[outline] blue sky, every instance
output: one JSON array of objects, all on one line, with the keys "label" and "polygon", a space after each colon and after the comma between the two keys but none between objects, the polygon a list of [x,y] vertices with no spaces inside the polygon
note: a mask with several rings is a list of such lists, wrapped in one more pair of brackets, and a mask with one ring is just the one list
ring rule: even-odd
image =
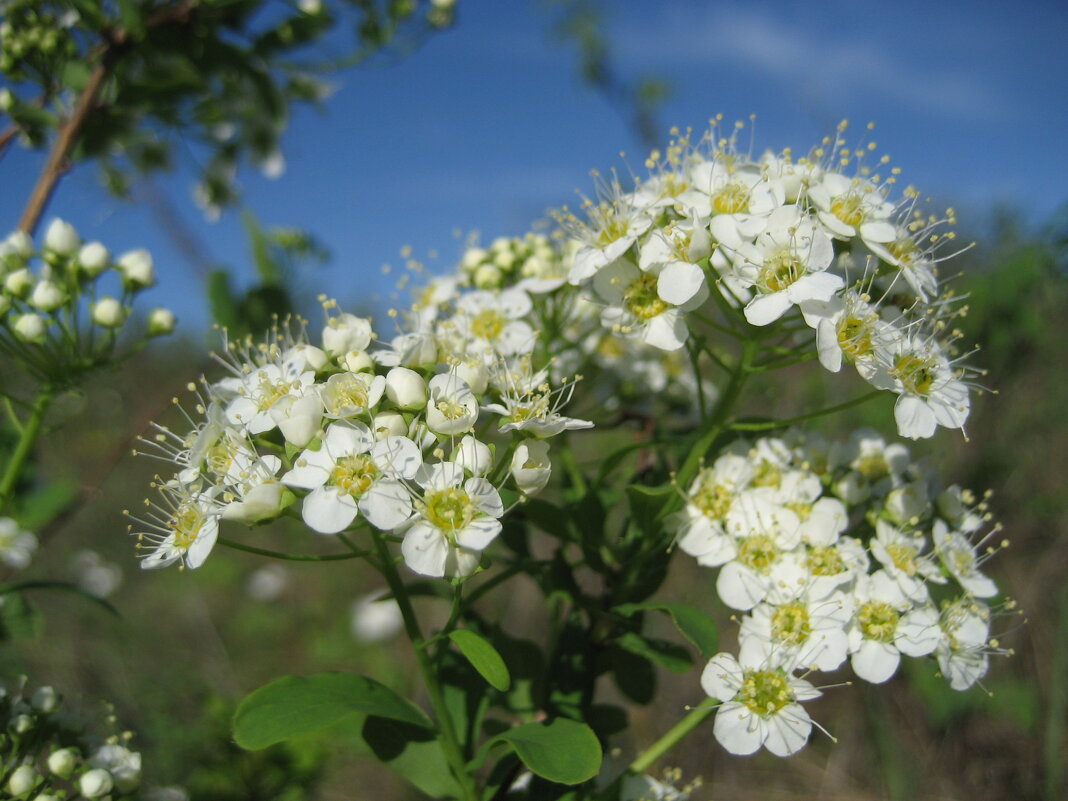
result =
[{"label": "blue sky", "polygon": [[[858,129],[874,120],[876,142],[903,171],[903,180],[957,209],[965,226],[997,204],[1014,205],[1038,222],[1068,200],[1068,157],[1061,138],[1068,127],[1068,4],[1057,1],[942,3],[825,0],[819,4],[780,2],[717,3],[694,0],[624,0],[610,3],[608,34],[618,69],[626,78],[653,71],[673,82],[674,96],[660,115],[663,126],[704,128],[709,117],[720,112],[730,121],[756,114],[756,148],[806,150],[845,117]],[[302,288],[309,297],[322,290],[350,304],[388,295],[392,280],[381,276],[381,264],[401,265],[400,248],[407,243],[420,258],[436,249],[443,270],[461,249],[454,232],[479,230],[484,240],[522,233],[549,208],[575,200],[575,190],[589,191],[589,169],[605,170],[628,163],[638,170],[645,155],[633,132],[603,98],[577,80],[574,52],[549,36],[550,17],[543,4],[522,0],[459,0],[459,24],[395,66],[356,70],[332,78],[336,91],[325,115],[307,111],[296,114],[285,137],[286,172],[272,181],[249,169],[240,175],[247,203],[267,225],[301,226],[317,236],[334,254],[330,265],[302,274]],[[65,179],[48,214],[73,221],[87,238],[102,239],[115,252],[143,245],[154,253],[162,280],[145,301],[174,306],[191,336],[207,323],[197,273],[146,205],[113,200],[98,188],[95,168],[81,168]],[[155,181],[201,241],[209,261],[232,266],[239,283],[253,278],[240,221],[232,212],[211,224],[191,201],[192,175],[182,171]],[[13,228],[40,163],[16,150],[0,162],[0,218]]]}]

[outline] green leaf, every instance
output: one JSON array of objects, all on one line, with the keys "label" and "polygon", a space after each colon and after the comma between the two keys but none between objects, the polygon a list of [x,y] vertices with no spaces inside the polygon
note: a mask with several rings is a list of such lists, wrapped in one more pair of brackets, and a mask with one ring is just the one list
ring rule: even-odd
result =
[{"label": "green leaf", "polygon": [[367,717],[362,730],[363,738],[377,758],[388,765],[422,792],[436,798],[460,798],[463,791],[452,774],[438,738],[430,731],[420,726],[415,726],[376,716]]},{"label": "green leaf", "polygon": [[642,611],[658,611],[668,614],[680,632],[692,643],[696,646],[704,658],[710,658],[718,652],[718,630],[715,623],[703,613],[692,607],[684,604],[648,602],[625,604],[614,607],[613,611],[626,617]]},{"label": "green leaf", "polygon": [[90,74],[89,66],[85,61],[79,60],[74,60],[64,63],[62,70],[62,82],[65,87],[76,93],[80,92],[84,88],[88,81]]},{"label": "green leaf", "polygon": [[626,493],[634,521],[642,532],[651,535],[659,534],[662,528],[660,521],[669,502],[677,496],[677,489],[672,483],[656,487],[648,487],[640,485],[631,485],[626,488]]},{"label": "green leaf", "polygon": [[502,733],[497,739],[511,745],[525,765],[535,774],[551,781],[564,784],[578,784],[596,776],[600,768],[602,757],[601,745],[592,729],[586,724],[565,718],[557,718],[545,722],[525,724]]},{"label": "green leaf", "polygon": [[60,480],[50,482],[28,496],[22,496],[18,518],[22,526],[31,531],[39,531],[70,507],[77,497],[78,493],[77,486],[71,481]]},{"label": "green leaf", "polygon": [[499,691],[504,692],[509,689],[511,682],[509,671],[501,656],[489,642],[474,632],[466,629],[458,629],[449,633],[449,639],[456,645],[471,664],[490,685]]},{"label": "green leaf", "polygon": [[645,637],[635,632],[627,632],[615,641],[622,648],[630,652],[646,658],[662,666],[675,673],[686,673],[692,666],[692,660],[688,651],[680,646],[664,641]]},{"label": "green leaf", "polygon": [[287,676],[270,683],[248,695],[238,708],[233,721],[234,738],[240,747],[250,750],[258,750],[281,741],[317,732],[330,726],[362,727],[367,716],[372,715],[430,729],[433,725],[422,711],[384,685],[362,676],[338,672],[317,674],[309,677]]},{"label": "green leaf", "polygon": [[0,643],[6,640],[31,639],[39,637],[43,629],[43,616],[29,602],[22,594],[18,593],[4,598],[4,602],[0,606]]}]

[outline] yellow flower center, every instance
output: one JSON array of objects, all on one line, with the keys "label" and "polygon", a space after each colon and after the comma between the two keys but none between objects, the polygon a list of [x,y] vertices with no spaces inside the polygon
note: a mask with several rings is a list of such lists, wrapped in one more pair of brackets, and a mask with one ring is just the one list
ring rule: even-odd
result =
[{"label": "yellow flower center", "polygon": [[175,547],[184,552],[188,550],[195,542],[203,525],[206,516],[200,507],[194,501],[184,501],[175,512],[169,524],[170,529],[174,536],[173,543]]},{"label": "yellow flower center", "polygon": [[781,471],[778,466],[767,460],[763,460],[755,469],[751,484],[758,487],[778,487],[781,482]]},{"label": "yellow flower center", "polygon": [[372,485],[380,473],[372,458],[364,454],[344,457],[338,460],[331,475],[330,483],[347,493],[357,498],[363,495]]},{"label": "yellow flower center", "polygon": [[491,309],[482,310],[471,322],[471,331],[476,337],[492,341],[500,335],[507,322],[506,318],[498,311]]},{"label": "yellow flower center", "polygon": [[881,601],[870,601],[861,606],[857,614],[857,619],[865,638],[889,644],[894,638],[900,615],[889,603]]},{"label": "yellow flower center", "polygon": [[812,630],[808,611],[802,604],[794,602],[776,608],[771,620],[772,634],[777,642],[793,645],[800,645],[808,639]]},{"label": "yellow flower center", "polygon": [[789,287],[807,273],[806,268],[796,256],[786,248],[778,252],[765,261],[765,266],[761,269],[757,281],[759,288],[768,293],[781,291]]},{"label": "yellow flower center", "polygon": [[355,374],[349,373],[337,375],[330,380],[327,386],[330,392],[326,393],[331,413],[337,413],[341,408],[351,407],[361,409],[366,409],[368,405],[367,383]]},{"label": "yellow flower center", "polygon": [[913,354],[905,353],[897,356],[893,366],[890,371],[891,376],[901,381],[907,390],[914,394],[922,396],[928,395],[934,383],[936,362],[932,357],[923,357]]},{"label": "yellow flower center", "polygon": [[719,213],[726,214],[734,214],[748,211],[749,191],[746,187],[738,183],[731,183],[726,185],[713,196],[712,203],[713,208]]},{"label": "yellow flower center", "polygon": [[656,317],[668,309],[669,305],[659,297],[657,289],[657,275],[643,274],[632,282],[624,294],[623,302],[626,309],[640,319],[646,320]]},{"label": "yellow flower center", "polygon": [[837,218],[847,225],[855,227],[861,224],[864,220],[863,205],[863,201],[862,197],[856,194],[847,194],[836,199],[832,202],[831,211]]},{"label": "yellow flower center", "polygon": [[738,561],[757,572],[768,573],[772,564],[778,559],[778,551],[771,537],[764,534],[756,534],[746,538],[739,547]]},{"label": "yellow flower center", "polygon": [[884,457],[880,454],[873,454],[860,457],[854,464],[854,468],[870,481],[877,481],[889,475],[889,467]]},{"label": "yellow flower center", "polygon": [[808,551],[805,561],[806,567],[813,575],[822,576],[831,576],[838,575],[846,570],[846,565],[837,548],[830,546],[814,546]]},{"label": "yellow flower center", "polygon": [[428,492],[424,499],[425,509],[424,514],[429,522],[437,528],[446,532],[452,532],[467,527],[476,515],[476,510],[467,493],[458,487]]},{"label": "yellow flower center", "polygon": [[836,328],[838,342],[843,352],[854,359],[869,355],[874,351],[872,318],[861,318],[853,316],[847,316],[838,322]]},{"label": "yellow flower center", "polygon": [[794,700],[794,694],[784,671],[777,669],[771,670],[745,671],[742,687],[736,699],[755,713],[763,717],[769,717]]},{"label": "yellow flower center", "polygon": [[917,549],[911,546],[900,543],[894,543],[885,548],[893,563],[898,569],[911,576],[915,574],[917,570],[917,566],[915,558],[917,554]]},{"label": "yellow flower center", "polygon": [[706,516],[712,519],[723,519],[729,511],[734,495],[731,489],[727,486],[706,481],[693,497],[692,502]]}]

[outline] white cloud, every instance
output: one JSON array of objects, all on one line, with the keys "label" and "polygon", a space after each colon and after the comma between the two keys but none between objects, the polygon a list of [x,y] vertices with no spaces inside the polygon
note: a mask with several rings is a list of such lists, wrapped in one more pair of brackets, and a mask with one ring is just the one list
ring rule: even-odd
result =
[{"label": "white cloud", "polygon": [[[732,78],[742,72],[755,70],[793,87],[821,103],[839,108],[860,96],[877,97],[913,109],[972,119],[986,119],[1003,112],[1004,102],[984,84],[975,71],[944,64],[945,52],[932,50],[929,59],[922,63],[907,59],[879,40],[880,29],[865,26],[863,35],[842,32],[861,29],[862,21],[847,19],[848,11],[841,11],[834,26],[820,25],[826,18],[805,18],[803,23],[791,24],[765,10],[720,6],[702,10],[671,5],[657,15],[645,14],[640,28],[620,28],[613,42],[621,56],[647,64],[684,70],[691,75],[694,69],[730,69]],[[895,32],[883,30],[882,35],[893,38]]]}]

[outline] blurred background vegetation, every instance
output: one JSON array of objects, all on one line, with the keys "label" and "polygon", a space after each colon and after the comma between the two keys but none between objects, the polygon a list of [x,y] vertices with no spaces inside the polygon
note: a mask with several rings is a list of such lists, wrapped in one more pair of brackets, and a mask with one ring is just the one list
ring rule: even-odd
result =
[{"label": "blurred background vegetation", "polygon": [[[396,801],[419,796],[371,756],[353,756],[354,743],[318,740],[246,754],[230,741],[229,717],[240,698],[277,675],[340,669],[362,672],[419,699],[420,689],[404,641],[358,638],[352,627],[355,603],[380,588],[354,563],[280,563],[220,548],[200,571],[139,573],[121,510],[140,507],[156,466],[128,454],[151,420],[175,422],[172,399],[213,364],[200,347],[201,332],[187,331],[184,339],[160,343],[56,404],[30,475],[23,484],[22,523],[38,532],[42,548],[24,577],[96,582],[86,589],[107,594],[119,613],[116,617],[74,595],[40,592],[0,607],[0,676],[30,675],[34,684],[53,684],[82,709],[109,699],[145,757],[145,787],[182,786],[195,801],[241,801],[357,798]],[[786,762],[766,755],[739,760],[719,750],[708,733],[692,735],[669,759],[687,781],[704,777],[693,799],[936,799],[978,801],[1012,798],[1058,801],[1066,795],[1068,687],[1068,385],[1063,367],[1068,363],[1068,213],[1066,209],[1039,225],[1023,221],[1011,208],[991,209],[987,219],[972,220],[960,238],[981,242],[959,259],[958,291],[969,294],[965,333],[981,347],[974,360],[988,369],[991,392],[978,397],[965,440],[947,434],[912,447],[941,469],[945,482],[994,492],[992,506],[1012,544],[989,568],[1027,619],[1004,618],[1001,644],[1016,651],[1012,659],[995,659],[983,688],[957,694],[933,677],[933,664],[912,665],[884,687],[857,686],[829,691],[811,713],[838,739],[819,738]],[[330,255],[306,232],[265,227],[249,212],[244,220],[259,283],[236,291],[225,268],[210,273],[206,299],[216,320],[236,331],[260,331],[276,312],[310,311],[315,292],[293,293],[293,286],[315,286],[309,267]],[[577,49],[580,77],[602,92],[648,143],[658,138],[657,107],[671,87],[655,75],[628,82],[616,76],[598,3],[556,1],[554,26]],[[616,744],[624,757],[671,726],[687,704],[701,703],[696,674],[678,678],[656,675],[663,688],[655,703],[635,711],[633,727]],[[857,389],[812,366],[789,373],[787,387],[755,399],[754,413],[789,414]],[[732,627],[714,599],[711,574],[688,560],[675,560],[668,585],[679,599],[720,617],[728,650]],[[514,636],[539,636],[525,609],[542,603],[536,588],[526,585],[495,609]],[[127,152],[134,162],[102,163],[118,188],[158,165],[158,141],[141,138]],[[314,546],[292,521],[282,521],[247,537],[263,547],[302,552]],[[890,403],[880,401],[833,420],[832,437],[860,424],[893,431]],[[249,125],[250,153],[259,160],[270,156],[275,130]],[[208,164],[218,180],[216,202],[228,201],[225,169]],[[420,610],[431,618],[448,615],[440,602],[426,599]],[[360,40],[377,47],[390,18]],[[48,142],[47,121],[38,117],[40,142]]]}]

